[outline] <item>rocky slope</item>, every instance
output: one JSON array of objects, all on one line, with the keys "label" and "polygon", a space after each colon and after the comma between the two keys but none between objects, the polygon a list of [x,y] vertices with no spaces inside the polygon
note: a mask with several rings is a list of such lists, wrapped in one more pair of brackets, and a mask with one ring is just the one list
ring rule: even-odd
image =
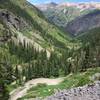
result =
[{"label": "rocky slope", "polygon": [[44,100],[100,100],[100,81],[98,81],[93,84],[88,85],[81,87],[75,88],[68,90],[64,90],[54,94],[54,95],[47,98]]},{"label": "rocky slope", "polygon": [[78,17],[74,20],[68,23],[66,29],[66,30],[75,36],[83,32],[85,32],[94,28],[96,28],[100,27],[100,10],[96,10],[92,12],[83,16],[79,17]]}]

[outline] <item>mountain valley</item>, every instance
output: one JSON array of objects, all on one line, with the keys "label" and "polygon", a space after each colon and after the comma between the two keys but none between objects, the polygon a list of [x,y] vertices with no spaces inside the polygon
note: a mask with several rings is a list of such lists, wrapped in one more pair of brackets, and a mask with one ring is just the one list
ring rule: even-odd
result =
[{"label": "mountain valley", "polygon": [[[76,87],[82,86],[84,90],[84,85],[89,84],[95,84],[93,90],[100,82],[100,3],[95,2],[87,3],[66,3],[58,4],[53,2],[46,4],[33,5],[29,1],[23,0],[0,0],[0,100],[34,100],[32,99],[41,100],[45,99],[47,100],[63,100],[68,100],[61,95],[61,99],[59,96],[63,90],[64,89],[68,89],[75,88],[76,91],[77,89]],[[95,91],[100,92],[96,87]],[[72,89],[71,95],[74,94]],[[54,96],[57,92],[56,99]],[[89,89],[86,86],[85,90]],[[95,97],[96,94],[92,95]],[[81,98],[80,100],[85,100]],[[88,94],[85,95],[88,96]]]}]

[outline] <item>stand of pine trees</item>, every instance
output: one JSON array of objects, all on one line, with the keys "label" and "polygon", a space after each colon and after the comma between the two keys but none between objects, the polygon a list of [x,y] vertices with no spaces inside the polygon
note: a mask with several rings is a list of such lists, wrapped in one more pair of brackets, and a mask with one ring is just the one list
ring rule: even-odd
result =
[{"label": "stand of pine trees", "polygon": [[35,78],[45,77],[46,78],[54,77],[65,76],[69,74],[70,73],[76,73],[80,71],[84,71],[88,69],[86,68],[96,67],[100,66],[100,47],[97,45],[96,44],[92,46],[90,43],[85,43],[80,49],[76,50],[74,50],[74,48],[71,50],[60,50],[60,54],[58,54],[55,52],[51,52],[51,54],[49,58],[48,59],[46,50],[42,50],[41,52],[35,48],[33,44],[27,43],[26,43],[25,39],[23,43],[19,42],[20,43],[15,44],[13,40],[10,40],[6,45],[2,47],[4,49],[0,50],[0,58],[1,56],[0,63],[0,99],[3,97],[8,97],[3,99],[6,100],[9,98],[9,93],[7,89],[7,85],[14,81],[16,81],[16,83],[20,85],[27,81],[32,79]]},{"label": "stand of pine trees", "polygon": [[13,72],[12,65],[10,63],[6,62],[6,58],[4,61],[5,62],[0,62],[0,100],[8,100],[9,96],[9,92],[7,88],[7,85],[14,81],[13,76],[14,73]]},{"label": "stand of pine trees", "polygon": [[[94,50],[91,45],[88,44],[90,43],[85,44],[78,50],[74,50],[74,48],[71,50],[65,50],[60,52],[61,54],[59,57],[55,52],[51,52],[51,55],[49,59],[47,56],[46,50],[44,50],[40,52],[37,50],[30,44],[25,45],[26,44],[24,40],[24,45],[23,44],[19,42],[19,44],[13,46],[13,42],[12,40],[9,46],[9,49],[11,53],[15,55],[20,59],[19,64],[23,63],[25,64],[22,64],[22,68],[20,71],[20,68],[16,67],[15,70],[15,76],[20,83],[18,84],[20,84],[26,81],[30,80],[34,78],[45,77],[45,78],[54,77],[58,77],[62,75],[64,76],[69,74],[70,73],[76,73],[80,71],[84,71],[88,68],[99,66],[99,62],[100,58],[98,58],[98,54],[97,53],[99,52],[99,48],[95,47],[97,50],[94,51]],[[24,80],[23,78],[24,76]],[[17,49],[14,49],[15,48]]]}]

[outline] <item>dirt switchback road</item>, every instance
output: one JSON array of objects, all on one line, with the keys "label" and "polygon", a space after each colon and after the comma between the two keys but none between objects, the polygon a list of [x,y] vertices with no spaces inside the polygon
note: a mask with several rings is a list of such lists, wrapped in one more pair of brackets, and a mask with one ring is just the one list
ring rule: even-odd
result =
[{"label": "dirt switchback road", "polygon": [[20,87],[19,87],[10,93],[10,100],[17,100],[17,99],[22,97],[25,96],[26,92],[27,94],[27,90],[28,90],[34,86],[35,86],[39,83],[44,83],[48,85],[56,85],[63,81],[65,79],[63,78],[50,79],[46,78],[37,78],[39,79],[34,79],[27,82],[27,84],[26,82],[24,86]]}]

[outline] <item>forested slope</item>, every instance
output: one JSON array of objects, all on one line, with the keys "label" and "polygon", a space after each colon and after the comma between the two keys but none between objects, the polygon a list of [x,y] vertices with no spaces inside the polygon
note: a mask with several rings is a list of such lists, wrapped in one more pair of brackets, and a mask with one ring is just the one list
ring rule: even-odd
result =
[{"label": "forested slope", "polygon": [[55,26],[48,22],[43,15],[42,12],[32,5],[25,0],[0,0],[0,99],[7,100],[8,100],[9,96],[9,85],[13,82],[15,86],[19,86],[32,79],[37,78],[43,77],[46,78],[54,77],[65,76],[71,73],[76,73],[81,71],[85,71],[88,69],[87,68],[100,66],[99,65],[99,59],[95,61],[95,57],[98,57],[98,52],[93,52],[90,47],[90,43],[86,43],[78,42],[77,39],[72,39],[67,35],[66,35],[59,29]]},{"label": "forested slope", "polygon": [[[50,77],[53,72],[53,67],[56,65],[52,66],[51,64],[54,64],[53,58],[52,60],[53,55],[56,57],[56,54],[53,54],[52,53],[56,48],[59,49],[59,47],[64,48],[69,48],[69,46],[73,45],[73,43],[69,41],[71,40],[69,36],[63,35],[65,34],[56,27],[48,22],[43,15],[41,11],[40,11],[35,7],[29,3],[25,0],[0,0],[0,99],[2,99],[7,100],[9,97],[9,92],[7,88],[7,85],[16,80],[16,81],[17,84],[21,84],[33,78],[40,77]],[[58,76],[59,75],[57,71],[57,74],[52,75],[54,76]],[[52,58],[51,59],[51,60],[48,60],[48,57]],[[23,78],[25,75],[25,80],[23,80]],[[41,68],[43,69],[47,69],[45,70],[41,70]],[[50,71],[50,74],[48,74],[48,71]],[[57,68],[55,70],[59,68],[57,66]],[[46,66],[45,67],[45,68],[42,67]],[[52,56],[49,55],[51,54]],[[48,67],[49,65],[49,69]]]}]

